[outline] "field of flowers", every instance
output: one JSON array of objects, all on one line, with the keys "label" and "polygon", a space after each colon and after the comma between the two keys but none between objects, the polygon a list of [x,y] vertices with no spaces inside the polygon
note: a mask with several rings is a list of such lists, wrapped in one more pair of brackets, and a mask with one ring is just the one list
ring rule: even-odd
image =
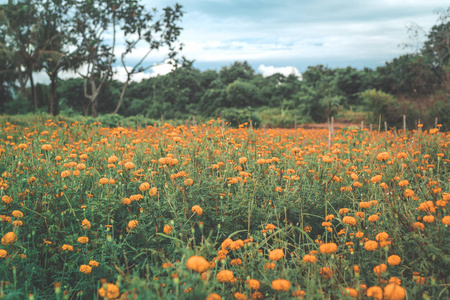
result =
[{"label": "field of flowers", "polygon": [[225,127],[219,119],[193,127],[156,124],[142,128],[105,128],[100,124],[45,119],[15,124],[0,117],[0,299],[385,299],[448,299],[450,295],[450,216],[447,207],[450,197],[450,133],[441,132],[436,128],[405,132],[380,132],[348,128],[335,131],[328,146],[328,130],[252,129],[245,124],[236,129]]}]

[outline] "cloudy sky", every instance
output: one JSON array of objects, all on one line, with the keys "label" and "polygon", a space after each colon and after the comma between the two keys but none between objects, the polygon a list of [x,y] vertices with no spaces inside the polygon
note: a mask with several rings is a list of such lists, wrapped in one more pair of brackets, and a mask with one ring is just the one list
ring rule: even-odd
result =
[{"label": "cloudy sky", "polygon": [[[279,0],[141,0],[149,10],[154,7],[159,9],[177,2],[182,5],[185,14],[180,25],[183,29],[179,40],[185,45],[181,55],[190,60],[195,60],[194,66],[200,70],[213,69],[219,70],[222,66],[229,66],[235,61],[247,61],[257,72],[268,75],[278,72],[285,74],[304,72],[308,66],[322,64],[331,68],[351,66],[360,69],[365,67],[374,68],[403,54],[414,51],[413,47],[406,49],[401,45],[412,42],[408,35],[407,28],[412,25],[418,25],[427,33],[437,20],[436,10],[449,8],[449,0]],[[171,67],[162,65],[152,69],[146,74],[136,74],[135,80],[169,72]],[[164,56],[163,52],[150,54],[145,66],[162,60]],[[145,47],[136,50],[127,62],[131,65],[145,53]],[[116,65],[117,74],[115,78],[120,79],[125,74],[122,68]],[[67,73],[64,77],[73,76]]]},{"label": "cloudy sky", "polygon": [[[401,44],[411,42],[408,37],[407,27],[416,24],[420,26],[427,32],[437,21],[436,9],[446,9],[449,5],[448,0],[286,0],[279,1],[269,0],[181,0],[185,13],[182,24],[183,30],[180,40],[186,45],[182,53],[187,59],[195,60],[194,66],[202,70],[209,69],[219,69],[236,61],[246,60],[259,72],[267,74],[279,71],[286,73],[305,71],[308,66],[322,64],[333,68],[351,66],[358,68],[375,68],[396,57],[412,50],[403,48]],[[161,0],[157,1],[143,0],[151,7],[161,7],[175,3],[176,1]]]}]

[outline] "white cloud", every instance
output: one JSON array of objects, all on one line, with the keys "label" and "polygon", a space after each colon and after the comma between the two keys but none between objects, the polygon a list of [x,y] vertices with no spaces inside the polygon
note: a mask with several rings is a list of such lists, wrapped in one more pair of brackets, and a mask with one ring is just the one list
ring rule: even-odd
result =
[{"label": "white cloud", "polygon": [[258,67],[258,71],[265,77],[271,76],[272,75],[276,73],[278,73],[282,74],[287,77],[288,76],[292,74],[293,74],[299,78],[301,78],[301,75],[297,68],[293,66],[280,67],[268,66],[262,64]]},{"label": "white cloud", "polygon": [[[149,72],[142,72],[134,74],[131,79],[132,82],[141,82],[142,80],[161,75],[165,75],[169,73],[174,70],[174,65],[167,62],[160,64],[156,65],[149,69]],[[87,66],[82,66],[77,72],[72,70],[68,71],[60,72],[59,77],[60,79],[65,80],[71,78],[82,78],[78,73],[85,74]],[[38,72],[34,72],[33,76],[35,84],[43,84],[47,85],[51,83],[48,76],[43,70]],[[114,74],[112,78],[121,82],[126,82],[127,74],[125,70],[122,66],[113,67]],[[132,68],[127,67],[129,71]]]}]

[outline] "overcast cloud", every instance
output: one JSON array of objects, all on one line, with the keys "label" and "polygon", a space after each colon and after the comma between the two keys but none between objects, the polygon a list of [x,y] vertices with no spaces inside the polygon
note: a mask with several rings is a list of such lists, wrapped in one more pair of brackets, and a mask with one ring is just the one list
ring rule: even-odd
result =
[{"label": "overcast cloud", "polygon": [[[303,72],[309,66],[321,64],[331,67],[341,67],[352,66],[358,68],[368,67],[374,68],[414,49],[404,49],[401,45],[410,42],[407,32],[407,27],[413,24],[420,25],[426,32],[438,21],[434,10],[448,8],[449,1],[435,0],[426,1],[420,0],[348,0],[344,1],[326,0],[313,1],[309,0],[296,0],[276,1],[262,0],[258,1],[240,0],[186,0],[181,2],[186,13],[182,24],[183,30],[180,40],[186,45],[182,54],[189,59],[195,59],[194,66],[203,69],[211,68],[218,69],[222,66],[230,65],[235,61],[247,60],[255,69],[264,74],[268,74],[269,70],[279,70],[283,72]],[[145,1],[157,7],[173,4],[177,1]]]},{"label": "overcast cloud", "polygon": [[[322,64],[332,68],[350,66],[360,69],[365,67],[374,68],[382,65],[396,57],[414,50],[410,48],[406,49],[400,45],[412,42],[408,37],[407,27],[417,23],[426,33],[437,21],[437,16],[434,12],[438,9],[446,9],[449,5],[448,0],[347,0],[343,1],[331,0],[287,0],[283,1],[261,0],[178,0],[185,12],[181,25],[183,29],[179,40],[185,45],[180,55],[195,61],[193,66],[202,70],[215,69],[230,65],[235,61],[248,61],[256,71],[266,76],[278,72],[285,74],[304,72],[308,66]],[[153,7],[160,9],[178,2],[171,0],[141,0],[147,5],[149,10]],[[151,69],[147,74],[136,75],[135,80],[166,73],[170,69],[166,66]],[[142,46],[129,56],[126,65],[131,65],[141,58],[146,49]],[[158,63],[164,60],[164,50],[149,56],[145,65]],[[116,78],[121,80],[125,72],[116,66],[117,73]]]}]

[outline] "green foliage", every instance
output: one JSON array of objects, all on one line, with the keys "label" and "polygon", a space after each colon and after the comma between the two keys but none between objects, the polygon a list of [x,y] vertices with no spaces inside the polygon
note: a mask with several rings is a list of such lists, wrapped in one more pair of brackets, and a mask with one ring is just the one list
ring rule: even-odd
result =
[{"label": "green foliage", "polygon": [[261,107],[254,113],[262,120],[262,124],[266,125],[271,128],[294,128],[295,124],[295,118],[297,115],[297,125],[304,123],[310,123],[314,121],[308,116],[302,114],[298,110],[288,109],[282,110],[284,109],[277,108],[265,107]]},{"label": "green foliage", "polygon": [[402,109],[397,99],[393,96],[389,94],[375,89],[371,89],[363,92],[359,95],[362,103],[365,105],[369,112],[368,121],[372,123],[378,124],[381,116],[381,122],[386,122],[391,127],[402,128],[403,116]]},{"label": "green foliage", "polygon": [[259,101],[259,91],[253,84],[246,82],[240,81],[239,79],[228,85],[226,89],[226,107],[230,107],[241,108],[251,106],[257,106]]},{"label": "green foliage", "polygon": [[29,104],[29,101],[22,94],[18,93],[13,100],[7,102],[4,106],[4,113],[7,114],[11,115],[28,113],[34,110]]},{"label": "green foliage", "polygon": [[241,109],[235,108],[228,108],[220,110],[219,114],[217,115],[227,122],[228,122],[229,126],[237,127],[241,124],[248,123],[249,125],[252,120],[253,128],[257,128],[261,126],[262,121],[256,116],[251,108],[245,108]]},{"label": "green foliage", "polygon": [[450,95],[448,94],[444,100],[440,100],[436,101],[430,109],[429,112],[429,122],[433,127],[434,125],[434,121],[437,116],[438,119],[438,123],[442,125],[442,126],[441,130],[445,131],[449,131],[450,129]]}]

